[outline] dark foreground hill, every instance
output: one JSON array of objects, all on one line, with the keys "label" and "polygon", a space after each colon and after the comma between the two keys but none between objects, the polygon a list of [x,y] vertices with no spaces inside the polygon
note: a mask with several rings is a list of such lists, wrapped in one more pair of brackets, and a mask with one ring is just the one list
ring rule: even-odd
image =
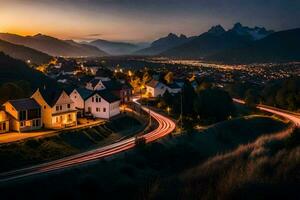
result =
[{"label": "dark foreground hill", "polygon": [[16,45],[5,41],[4,40],[0,40],[0,51],[1,51],[10,56],[14,58],[19,59],[25,61],[29,60],[32,62],[30,63],[39,64],[47,63],[53,58],[47,54],[41,52],[31,48],[20,45]]},{"label": "dark foreground hill", "polygon": [[54,87],[58,87],[55,81],[49,78],[42,73],[30,67],[23,61],[14,59],[0,52],[0,104],[9,99],[22,98],[28,96],[35,88],[40,87],[48,86]]}]

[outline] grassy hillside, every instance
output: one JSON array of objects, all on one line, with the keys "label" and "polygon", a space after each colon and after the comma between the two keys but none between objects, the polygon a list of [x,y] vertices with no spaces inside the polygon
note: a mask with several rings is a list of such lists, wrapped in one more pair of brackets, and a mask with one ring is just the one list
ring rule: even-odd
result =
[{"label": "grassy hillside", "polygon": [[[18,188],[20,195],[35,199],[42,195],[50,199],[61,197],[69,199],[97,198],[108,199],[176,199],[181,196],[177,193],[181,191],[179,180],[172,178],[182,174],[185,170],[204,162],[208,159],[221,153],[230,151],[242,144],[247,144],[253,141],[262,134],[276,132],[288,126],[282,122],[266,117],[252,117],[244,120],[239,119],[219,124],[217,127],[211,128],[204,132],[195,133],[171,138],[166,138],[158,142],[122,154],[114,159],[107,159],[97,162],[92,165],[81,166],[51,175],[37,177],[34,179],[30,179],[0,185],[0,191],[3,196],[7,198],[17,197],[19,195],[11,192]],[[229,145],[224,137],[235,138]],[[34,186],[35,188],[34,192],[30,193],[28,189]],[[164,196],[167,194],[172,196]]]},{"label": "grassy hillside", "polygon": [[[274,135],[262,137],[250,144],[243,145],[233,152],[215,157],[204,163],[190,169],[180,175],[175,184],[177,189],[171,188],[177,190],[179,195],[184,199],[298,199],[298,192],[300,184],[300,134],[300,130],[296,129],[291,135],[289,132],[284,132]],[[163,191],[163,189],[156,193],[160,195],[172,191]]]}]

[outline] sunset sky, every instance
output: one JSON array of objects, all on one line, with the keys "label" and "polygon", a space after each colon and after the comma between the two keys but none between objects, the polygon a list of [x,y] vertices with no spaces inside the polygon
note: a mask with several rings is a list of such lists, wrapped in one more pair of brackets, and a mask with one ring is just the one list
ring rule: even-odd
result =
[{"label": "sunset sky", "polygon": [[209,0],[115,0],[4,0],[0,0],[0,32],[7,32],[25,35],[31,35],[39,33],[50,35],[64,39],[87,40],[98,38],[110,40],[139,42],[144,41],[150,41],[170,32],[181,33],[188,35],[198,35],[208,29],[213,25],[220,24],[229,29],[236,22],[240,22],[245,25],[252,26],[264,26],[269,29],[279,30],[300,27],[300,14],[300,1],[292,0],[243,0]]}]

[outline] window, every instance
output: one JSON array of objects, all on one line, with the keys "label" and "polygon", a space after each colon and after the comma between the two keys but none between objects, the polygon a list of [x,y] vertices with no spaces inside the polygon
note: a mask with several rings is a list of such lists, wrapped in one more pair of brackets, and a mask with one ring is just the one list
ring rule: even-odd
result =
[{"label": "window", "polygon": [[70,109],[70,104],[67,104],[67,108]]},{"label": "window", "polygon": [[92,102],[94,102],[94,97],[92,97]]},{"label": "window", "polygon": [[106,108],[103,108],[103,112],[106,112]]},{"label": "window", "polygon": [[6,129],[6,122],[5,122],[1,124],[0,125],[0,131],[5,131]]},{"label": "window", "polygon": [[46,105],[44,105],[44,109],[46,109]]},{"label": "window", "polygon": [[59,106],[56,106],[56,111],[59,111]]},{"label": "window", "polygon": [[59,121],[59,118],[57,116],[56,118],[56,123],[60,122]]},{"label": "window", "polygon": [[23,122],[20,122],[20,127],[24,127],[25,126],[25,122],[21,121]]},{"label": "window", "polygon": [[98,102],[98,97],[96,97],[96,102]]},{"label": "window", "polygon": [[68,114],[68,121],[72,121],[72,118],[70,114]]},{"label": "window", "polygon": [[62,105],[60,105],[60,110],[62,110]]},{"label": "window", "polygon": [[100,107],[97,107],[96,110],[96,112],[101,112],[101,111]]},{"label": "window", "polygon": [[32,121],[33,127],[37,127],[40,126],[40,120],[34,120]]},{"label": "window", "polygon": [[22,111],[20,111],[19,114],[19,120],[21,121],[26,120],[26,110]]}]

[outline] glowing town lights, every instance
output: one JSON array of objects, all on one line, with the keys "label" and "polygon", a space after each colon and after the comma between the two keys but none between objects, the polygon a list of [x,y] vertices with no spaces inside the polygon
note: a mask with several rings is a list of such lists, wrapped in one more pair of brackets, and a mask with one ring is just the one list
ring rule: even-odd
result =
[{"label": "glowing town lights", "polygon": [[28,58],[27,63],[30,64],[31,62],[30,58],[29,60]]},{"label": "glowing town lights", "polygon": [[130,76],[134,75],[133,74],[130,69],[128,72],[129,77]]}]

